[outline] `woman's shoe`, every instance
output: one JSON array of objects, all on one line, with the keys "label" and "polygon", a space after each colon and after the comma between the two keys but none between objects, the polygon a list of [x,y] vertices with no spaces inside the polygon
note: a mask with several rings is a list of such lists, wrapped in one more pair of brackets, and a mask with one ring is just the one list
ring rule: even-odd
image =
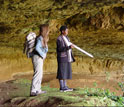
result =
[{"label": "woman's shoe", "polygon": [[60,92],[66,92],[73,91],[73,89],[72,88],[68,88],[67,86],[61,89],[60,87]]},{"label": "woman's shoe", "polygon": [[68,88],[66,85],[66,89],[70,89],[68,90],[73,91],[73,89],[72,88]]},{"label": "woman's shoe", "polygon": [[31,92],[30,96],[32,97],[33,96],[37,96],[37,93],[33,92]]},{"label": "woman's shoe", "polygon": [[35,94],[35,92],[31,92],[30,96],[36,96],[47,92],[45,91],[40,91],[39,93],[37,90]]},{"label": "woman's shoe", "polygon": [[41,92],[36,91],[37,95],[46,93],[46,91],[39,91]]}]

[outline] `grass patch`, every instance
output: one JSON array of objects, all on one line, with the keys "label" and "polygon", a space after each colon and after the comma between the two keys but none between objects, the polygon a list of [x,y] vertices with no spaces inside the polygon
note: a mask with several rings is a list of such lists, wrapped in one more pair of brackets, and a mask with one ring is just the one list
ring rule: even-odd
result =
[{"label": "grass patch", "polygon": [[[12,104],[18,104],[20,106],[32,106],[41,105],[41,104],[45,106],[54,106],[52,105],[61,106],[124,106],[124,97],[120,96],[115,96],[115,93],[112,93],[108,90],[101,89],[97,88],[77,88],[72,92],[60,92],[59,89],[55,88],[51,88],[48,86],[42,86],[42,90],[48,91],[47,92],[46,94],[42,94],[35,97],[29,97],[29,90],[31,81],[22,79],[21,80],[17,80],[12,83],[15,84],[19,87],[19,90],[15,92],[13,97],[14,97],[11,101]],[[21,102],[22,103],[17,103],[17,102]],[[22,95],[22,91],[23,89],[23,93]]]}]

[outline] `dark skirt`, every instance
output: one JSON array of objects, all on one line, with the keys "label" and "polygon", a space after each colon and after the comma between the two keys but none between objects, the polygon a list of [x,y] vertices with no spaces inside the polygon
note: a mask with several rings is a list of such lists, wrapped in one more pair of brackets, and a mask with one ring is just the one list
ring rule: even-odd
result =
[{"label": "dark skirt", "polygon": [[72,72],[71,63],[69,62],[65,62],[67,63],[58,63],[57,77],[57,79],[72,79]]}]

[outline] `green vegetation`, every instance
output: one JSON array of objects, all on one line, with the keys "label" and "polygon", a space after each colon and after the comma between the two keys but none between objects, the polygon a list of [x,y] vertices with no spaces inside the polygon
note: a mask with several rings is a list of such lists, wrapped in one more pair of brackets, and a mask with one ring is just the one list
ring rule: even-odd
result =
[{"label": "green vegetation", "polygon": [[120,88],[121,88],[123,92],[123,97],[124,95],[124,82],[119,82],[118,84]]},{"label": "green vegetation", "polygon": [[14,106],[18,105],[19,106],[26,106],[24,107],[33,106],[43,105],[46,106],[51,106],[51,107],[63,105],[68,106],[124,106],[124,97],[120,96],[116,96],[115,93],[111,93],[107,88],[106,90],[98,88],[87,88],[89,87],[83,88],[77,88],[72,92],[59,92],[59,89],[55,88],[51,88],[48,86],[42,86],[42,90],[44,90],[48,92],[45,94],[39,95],[35,97],[29,97],[29,91],[31,83],[29,80],[24,80],[20,79],[22,80],[17,80],[13,82],[19,89],[18,91],[11,93],[12,100],[11,98],[10,104],[12,104]]}]

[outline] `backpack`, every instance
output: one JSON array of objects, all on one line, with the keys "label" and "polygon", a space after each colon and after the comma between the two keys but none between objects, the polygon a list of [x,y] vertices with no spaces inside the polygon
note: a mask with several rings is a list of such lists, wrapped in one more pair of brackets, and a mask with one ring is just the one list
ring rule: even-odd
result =
[{"label": "backpack", "polygon": [[36,40],[36,34],[34,32],[30,32],[26,37],[26,39],[24,45],[24,49],[23,53],[25,53],[26,54],[28,58],[30,58],[34,55],[33,54],[35,48]]}]

